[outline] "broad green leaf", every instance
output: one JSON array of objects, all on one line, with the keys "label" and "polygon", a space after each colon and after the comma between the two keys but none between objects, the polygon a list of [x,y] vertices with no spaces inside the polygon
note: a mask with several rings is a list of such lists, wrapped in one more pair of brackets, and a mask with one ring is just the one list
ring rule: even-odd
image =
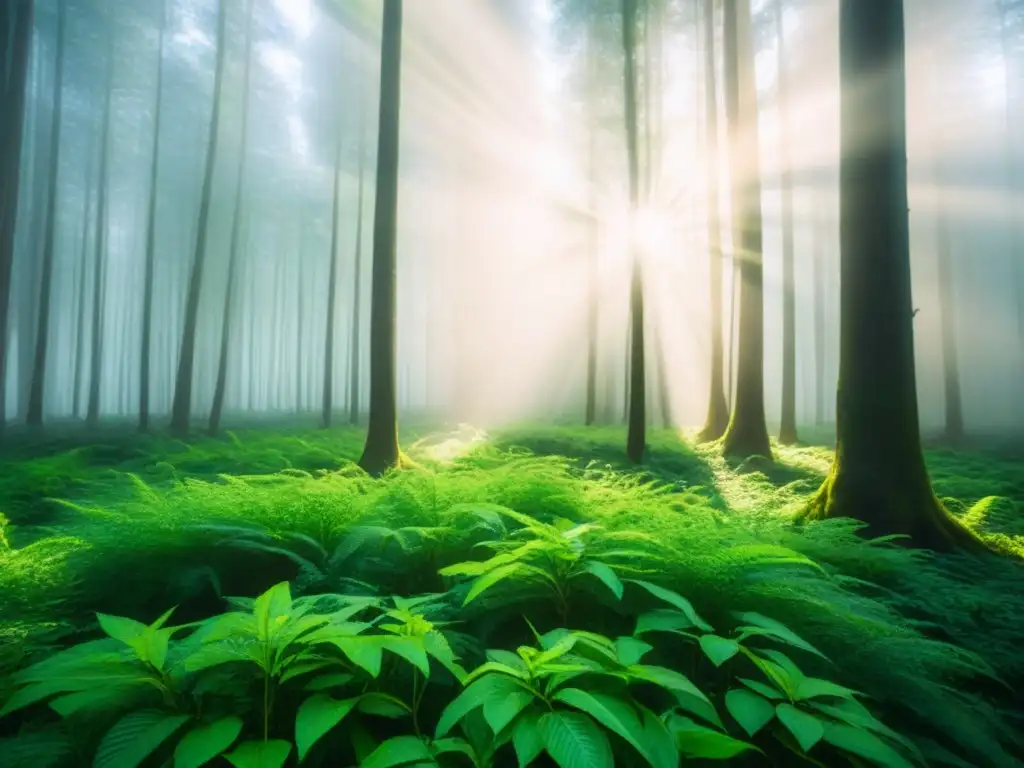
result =
[{"label": "broad green leaf", "polygon": [[747,625],[739,628],[741,632],[741,640],[744,635],[759,635],[773,638],[782,642],[802,649],[823,658],[828,658],[808,642],[780,622],[755,612],[741,612],[735,614],[738,619]]},{"label": "broad green leaf", "polygon": [[463,681],[463,685],[467,685],[485,675],[494,673],[514,677],[526,681],[529,676],[525,663],[517,657],[519,664],[518,668],[496,661],[488,661],[471,671]]},{"label": "broad green leaf", "polygon": [[482,594],[487,590],[503,580],[512,576],[521,569],[522,563],[512,563],[492,570],[476,578],[473,583],[463,602],[463,606],[467,605]]},{"label": "broad green leaf", "polygon": [[895,750],[869,731],[840,723],[826,723],[824,727],[823,740],[838,748],[888,768],[912,768],[912,764]]},{"label": "broad green leaf", "polygon": [[544,747],[556,764],[562,768],[614,768],[613,754],[607,736],[589,716],[577,711],[555,711],[543,714],[537,724]]},{"label": "broad green leaf", "polygon": [[775,707],[768,700],[748,690],[742,689],[732,689],[726,693],[725,698],[726,707],[732,717],[744,730],[748,735],[752,737],[775,717]]},{"label": "broad green leaf", "polygon": [[257,624],[260,639],[265,641],[273,637],[285,622],[291,613],[292,609],[292,601],[289,582],[281,582],[268,590],[257,598],[254,603],[253,611]]},{"label": "broad green leaf", "polygon": [[446,738],[431,742],[429,746],[432,755],[436,756],[446,754],[460,753],[468,757],[472,760],[474,765],[478,763],[476,751],[472,745],[466,740],[459,738]]},{"label": "broad green leaf", "polygon": [[157,710],[145,710],[126,714],[104,735],[97,749],[93,764],[94,768],[136,768],[190,719],[188,715],[170,715]]},{"label": "broad green leaf", "polygon": [[360,764],[360,768],[389,768],[416,763],[428,762],[433,764],[433,757],[427,745],[417,736],[408,735],[395,737],[383,742],[364,760]]},{"label": "broad green leaf", "polygon": [[243,726],[242,718],[234,716],[228,716],[211,723],[197,726],[188,731],[178,744],[174,753],[174,768],[201,768],[229,748],[238,737]]},{"label": "broad green leaf", "polygon": [[292,750],[292,743],[282,740],[270,740],[265,742],[261,741],[245,741],[224,757],[236,768],[283,768]]},{"label": "broad green leaf", "polygon": [[379,676],[382,664],[384,635],[369,635],[339,640],[336,645],[349,659],[353,664],[367,672],[371,677],[375,678]]},{"label": "broad green leaf", "polygon": [[824,732],[824,722],[815,716],[800,710],[786,702],[776,705],[776,714],[779,720],[796,739],[802,749],[807,752],[822,739]]},{"label": "broad green leaf", "polygon": [[688,600],[677,593],[646,581],[630,579],[628,581],[641,587],[657,598],[675,607],[687,617],[693,625],[707,632],[713,631],[713,627],[701,618]]},{"label": "broad green leaf", "polygon": [[694,627],[693,622],[685,615],[679,611],[666,609],[657,609],[641,614],[637,620],[637,624],[634,634],[639,635],[651,632],[667,632],[695,638],[697,635],[682,631]]},{"label": "broad green leaf", "polygon": [[523,673],[527,672],[527,667],[520,657],[516,654],[510,651],[496,649],[492,649],[485,652],[488,660],[504,665],[513,669],[508,674],[517,673]]},{"label": "broad green leaf", "polygon": [[79,713],[107,713],[111,711],[123,711],[138,704],[149,692],[156,693],[155,689],[148,685],[132,684],[104,685],[64,695],[50,701],[49,706],[62,717],[66,718]]},{"label": "broad green leaf", "polygon": [[666,724],[676,743],[677,748],[685,757],[721,760],[727,760],[744,752],[758,749],[751,744],[741,741],[721,732],[702,726],[687,718],[679,715],[671,715]]},{"label": "broad green leaf", "polygon": [[536,698],[533,694],[525,690],[509,692],[500,698],[488,699],[483,706],[483,716],[495,734],[499,733],[527,707]]},{"label": "broad green leaf", "polygon": [[648,665],[633,665],[628,668],[628,673],[635,679],[653,683],[671,691],[688,694],[706,702],[710,703],[706,695],[691,682],[685,675],[670,669],[658,666]]},{"label": "broad green leaf", "polygon": [[147,629],[146,625],[133,619],[97,613],[97,619],[104,633],[113,638],[138,651],[140,647],[142,635]]},{"label": "broad green leaf", "polygon": [[848,699],[835,704],[820,702],[809,702],[810,706],[836,720],[844,722],[852,726],[869,730],[903,746],[912,752],[917,753],[917,747],[912,742],[884,724],[879,720],[865,707],[854,699]]},{"label": "broad green leaf", "polygon": [[428,679],[430,672],[429,660],[421,637],[391,636],[381,636],[381,643],[384,649],[401,657],[419,670]]},{"label": "broad green leaf", "polygon": [[434,630],[425,634],[422,638],[423,647],[427,654],[435,659],[452,674],[455,679],[461,683],[465,681],[467,674],[466,670],[458,663],[458,658],[445,637],[441,632]]},{"label": "broad green leaf", "polygon": [[524,691],[523,685],[514,678],[498,674],[488,674],[469,684],[442,712],[436,730],[435,738],[442,738],[464,717],[470,712],[482,706],[488,701],[499,700],[511,694]]},{"label": "broad green leaf", "polygon": [[643,656],[653,649],[653,646],[637,638],[628,636],[624,636],[616,639],[615,644],[615,654],[618,662],[625,666],[629,666],[637,664],[642,660]]},{"label": "broad green leaf", "polygon": [[621,580],[612,568],[606,564],[595,560],[588,560],[585,565],[584,572],[591,574],[602,582],[613,594],[620,601],[623,595],[624,587]]},{"label": "broad green leaf", "polygon": [[300,762],[304,759],[315,743],[344,719],[360,701],[360,696],[339,701],[324,694],[318,694],[304,701],[297,711],[295,727],[295,741]]},{"label": "broad green leaf", "polygon": [[647,747],[644,726],[638,714],[639,709],[630,702],[604,693],[592,693],[576,688],[569,688],[558,692],[552,699],[575,708],[588,715],[609,730],[619,735],[656,768],[676,768],[678,762],[677,757],[673,752],[671,761],[667,764],[657,762],[657,755],[652,755]]},{"label": "broad green leaf", "polygon": [[58,694],[79,692],[97,689],[105,697],[112,688],[123,689],[135,686],[156,684],[156,679],[150,675],[143,675],[137,666],[124,664],[117,669],[101,674],[95,673],[90,675],[87,670],[75,676],[64,676],[28,685],[17,690],[0,711],[0,717],[49,698]]},{"label": "broad green leaf", "polygon": [[715,666],[719,667],[738,653],[740,649],[739,643],[735,640],[710,634],[700,636],[699,643],[704,653]]},{"label": "broad green leaf", "polygon": [[512,741],[517,757],[519,768],[526,768],[534,762],[544,749],[544,744],[539,726],[541,715],[535,712],[528,712],[525,716],[518,721],[512,735]]},{"label": "broad green leaf", "polygon": [[677,691],[673,691],[674,695],[679,708],[688,713],[692,714],[709,723],[716,726],[721,730],[725,730],[725,727],[713,704],[709,700],[688,693]]},{"label": "broad green leaf", "polygon": [[152,623],[148,628],[152,630],[160,630],[177,608],[176,606],[169,609]]},{"label": "broad green leaf", "polygon": [[818,697],[834,697],[848,699],[852,699],[858,692],[823,679],[805,677],[797,683],[795,695],[796,700],[812,699]]},{"label": "broad green leaf", "polygon": [[359,711],[368,714],[395,719],[407,716],[412,713],[407,704],[394,696],[378,692],[370,692],[361,697],[358,704]]},{"label": "broad green leaf", "polygon": [[550,648],[540,653],[527,663],[535,669],[554,663],[571,651],[577,641],[576,635],[568,634],[559,640]]},{"label": "broad green leaf", "polygon": [[786,698],[785,693],[777,689],[762,682],[743,678],[736,678],[742,683],[754,691],[771,700],[781,700]]}]

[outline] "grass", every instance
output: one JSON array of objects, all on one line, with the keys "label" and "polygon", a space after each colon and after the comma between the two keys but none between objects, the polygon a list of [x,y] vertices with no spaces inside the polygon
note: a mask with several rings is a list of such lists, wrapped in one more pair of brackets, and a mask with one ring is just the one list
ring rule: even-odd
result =
[{"label": "grass", "polygon": [[[734,611],[757,611],[777,619],[817,645],[834,663],[831,678],[871,695],[896,729],[910,734],[934,756],[948,750],[973,766],[1017,765],[1022,753],[1017,730],[1024,727],[1019,693],[1024,683],[1024,572],[1016,558],[940,557],[858,538],[850,520],[793,526],[790,514],[814,491],[829,467],[830,450],[819,446],[776,447],[776,464],[757,459],[731,466],[714,452],[666,431],[653,432],[646,467],[634,472],[625,460],[623,429],[523,426],[487,437],[465,430],[454,440],[405,434],[404,445],[417,468],[373,481],[353,466],[363,443],[357,430],[267,427],[186,442],[113,430],[91,445],[63,436],[0,454],[0,509],[9,521],[0,540],[0,661],[0,676],[59,646],[95,636],[94,611],[152,621],[170,605],[179,604],[178,620],[202,619],[224,609],[223,595],[255,596],[279,581],[301,577],[295,557],[223,546],[227,530],[255,525],[273,536],[306,536],[332,551],[359,525],[436,531],[428,546],[381,545],[378,558],[351,559],[351,576],[371,581],[385,594],[411,595],[447,587],[436,571],[474,556],[470,529],[452,525],[447,512],[459,503],[498,504],[542,521],[598,522],[610,535],[648,534],[667,555],[661,576],[716,627]],[[1024,553],[1024,456],[1012,447],[983,445],[960,451],[930,450],[927,457],[937,492],[956,515],[1004,551]],[[506,631],[508,626],[473,615],[479,638],[484,644]],[[570,620],[585,624],[593,607],[583,603],[570,613]],[[18,726],[0,719],[0,736]]]}]

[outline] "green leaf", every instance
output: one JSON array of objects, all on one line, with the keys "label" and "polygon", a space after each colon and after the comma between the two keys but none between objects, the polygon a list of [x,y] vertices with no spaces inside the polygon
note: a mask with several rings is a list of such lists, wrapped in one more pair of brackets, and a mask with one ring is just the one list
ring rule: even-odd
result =
[{"label": "green leaf", "polygon": [[779,720],[794,736],[802,749],[807,752],[822,739],[824,732],[824,725],[822,720],[810,714],[800,710],[788,703],[781,703],[776,706],[776,714]]},{"label": "green leaf", "polygon": [[551,647],[535,656],[532,660],[528,660],[528,665],[535,669],[549,665],[557,661],[571,651],[577,642],[577,637],[572,634],[566,634]]},{"label": "green leaf", "polygon": [[713,628],[699,616],[689,601],[677,593],[646,581],[630,579],[628,581],[642,587],[652,595],[676,608],[684,614],[693,625],[707,632],[712,632]]},{"label": "green leaf", "polygon": [[575,708],[588,715],[609,730],[619,735],[656,768],[677,768],[678,758],[673,749],[670,762],[665,763],[657,763],[657,755],[652,755],[646,746],[647,736],[636,706],[630,702],[607,694],[589,692],[575,688],[568,688],[558,692],[552,699]]},{"label": "green leaf", "polygon": [[292,599],[288,582],[281,582],[268,590],[254,601],[253,614],[256,618],[258,635],[261,640],[266,641],[273,637],[290,615],[292,610]]},{"label": "green leaf", "polygon": [[744,678],[736,678],[743,684],[765,697],[772,700],[781,700],[786,698],[785,693],[761,682]]},{"label": "green leaf", "polygon": [[599,561],[592,560],[588,560],[584,567],[584,572],[591,574],[602,582],[614,595],[620,601],[623,595],[624,587],[621,580],[612,568],[606,564]]},{"label": "green leaf", "polygon": [[261,741],[248,741],[241,744],[224,757],[236,768],[282,768],[288,759],[292,749],[292,743],[282,740],[270,740],[265,742]]},{"label": "green leaf", "polygon": [[740,651],[740,644],[735,640],[710,634],[700,636],[699,643],[704,653],[712,662],[717,667],[719,667],[734,656]]},{"label": "green leaf", "polygon": [[496,568],[476,578],[473,583],[463,602],[464,607],[482,594],[487,590],[503,580],[510,577],[520,570],[522,564],[517,562]]},{"label": "green leaf", "polygon": [[792,646],[797,647],[814,654],[824,659],[828,658],[813,646],[783,624],[773,619],[754,612],[741,612],[735,614],[738,619],[749,626],[740,627],[742,641],[744,635],[757,635],[770,637]]},{"label": "green leaf", "polygon": [[136,704],[148,693],[155,693],[155,689],[137,684],[131,684],[96,687],[61,696],[49,702],[49,706],[62,717],[66,718],[79,713],[99,713],[114,710],[121,711]]},{"label": "green leaf", "polygon": [[518,721],[512,735],[513,748],[516,752],[519,768],[526,768],[534,762],[545,748],[539,726],[541,715],[535,712],[527,712],[525,716]]},{"label": "green leaf", "polygon": [[863,758],[874,762],[886,768],[912,768],[912,764],[897,752],[872,733],[863,729],[840,723],[825,723],[823,740],[836,747]]},{"label": "green leaf", "polygon": [[360,701],[360,696],[339,701],[324,694],[318,694],[308,699],[301,704],[297,712],[295,727],[295,741],[300,761],[304,760],[309,751],[317,741],[342,721]]},{"label": "green leaf", "polygon": [[799,700],[810,699],[818,697],[835,697],[847,699],[852,699],[858,692],[823,679],[804,677],[797,683],[794,699]]},{"label": "green leaf", "polygon": [[734,689],[727,692],[725,696],[726,707],[732,717],[744,730],[748,735],[752,737],[775,717],[775,707],[765,698],[745,689]]},{"label": "green leaf", "polygon": [[132,619],[97,613],[97,619],[104,633],[113,638],[138,651],[141,645],[140,641],[147,628],[146,625]]},{"label": "green leaf", "polygon": [[637,664],[642,660],[643,656],[653,649],[653,646],[637,638],[628,636],[624,636],[616,639],[615,644],[615,655],[618,662],[625,666],[629,666]]},{"label": "green leaf", "polygon": [[526,690],[511,691],[500,698],[490,699],[483,704],[483,715],[487,723],[495,734],[499,733],[521,713],[535,698],[534,694]]},{"label": "green leaf", "polygon": [[242,718],[234,716],[228,716],[211,723],[200,725],[191,729],[178,744],[174,753],[174,768],[201,768],[229,748],[238,737],[243,726]]},{"label": "green leaf", "polygon": [[710,703],[706,695],[691,682],[685,675],[670,669],[658,666],[648,665],[633,665],[628,668],[628,673],[636,679],[656,684],[668,690],[688,694],[695,697],[704,702]]},{"label": "green leaf", "polygon": [[410,715],[411,711],[406,703],[395,697],[381,692],[372,692],[363,695],[359,701],[358,708],[360,712],[377,716],[395,719]]},{"label": "green leaf", "polygon": [[429,660],[422,639],[418,637],[396,636],[380,636],[381,645],[385,649],[403,658],[420,671],[428,679],[430,672]]},{"label": "green leaf", "polygon": [[560,768],[614,768],[614,760],[610,744],[606,735],[591,718],[581,712],[571,711],[552,711],[541,716],[537,726],[546,751]]},{"label": "green leaf", "polygon": [[694,627],[693,622],[682,613],[678,611],[666,609],[657,609],[641,614],[637,620],[637,624],[634,634],[639,635],[651,632],[664,632],[683,635],[689,637],[697,637],[689,633],[681,631]]},{"label": "green leaf", "polygon": [[93,764],[94,768],[136,768],[190,719],[188,715],[170,715],[157,710],[145,710],[126,714],[105,734],[98,747]]},{"label": "green leaf", "polygon": [[434,738],[442,738],[464,717],[470,712],[482,706],[489,701],[500,700],[512,694],[524,691],[523,685],[514,678],[498,674],[487,674],[471,683],[442,711]]},{"label": "green leaf", "polygon": [[321,675],[311,680],[304,686],[304,690],[311,692],[327,690],[333,688],[341,687],[349,684],[355,679],[353,675],[346,673],[331,673],[329,674]]},{"label": "green leaf", "polygon": [[380,675],[383,657],[384,635],[370,635],[366,636],[347,638],[338,640],[336,645],[349,659],[353,664],[367,672],[371,677],[376,678]]},{"label": "green leaf", "polygon": [[417,736],[408,735],[391,738],[382,743],[364,760],[360,764],[360,768],[393,768],[397,766],[426,762],[433,764],[433,756],[427,745]]},{"label": "green leaf", "polygon": [[865,707],[854,699],[848,699],[835,704],[829,704],[822,702],[809,702],[810,706],[834,719],[858,728],[866,729],[897,743],[914,753],[918,753],[917,747],[912,742],[884,724],[879,720]]},{"label": "green leaf", "polygon": [[460,738],[447,738],[434,741],[429,745],[432,755],[436,756],[444,754],[460,753],[465,755],[471,759],[476,766],[477,762],[477,755],[475,750],[471,744],[465,740]]},{"label": "green leaf", "polygon": [[423,647],[427,654],[435,659],[452,674],[459,683],[465,683],[467,672],[458,662],[458,658],[452,649],[448,641],[441,632],[434,630],[425,634],[422,638]]},{"label": "green leaf", "polygon": [[685,757],[721,760],[727,760],[744,752],[758,749],[751,744],[741,741],[721,732],[708,728],[680,715],[671,715],[666,724],[675,741],[677,748]]}]

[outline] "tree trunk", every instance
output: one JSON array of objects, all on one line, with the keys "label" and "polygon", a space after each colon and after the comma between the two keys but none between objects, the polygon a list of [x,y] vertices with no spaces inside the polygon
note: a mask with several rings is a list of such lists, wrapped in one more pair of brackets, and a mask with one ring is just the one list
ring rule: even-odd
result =
[{"label": "tree trunk", "polygon": [[763,385],[763,277],[757,103],[752,46],[750,0],[725,0],[724,42],[727,113],[734,152],[732,160],[733,231],[738,238],[738,274],[740,281],[739,322],[735,402],[729,424],[723,437],[723,453],[740,459],[755,455],[771,458],[771,448],[766,424]]},{"label": "tree trunk", "polygon": [[585,412],[585,426],[591,426],[596,422],[597,392],[598,335],[599,329],[599,272],[598,268],[599,224],[596,214],[597,198],[597,120],[594,103],[597,98],[596,67],[597,60],[595,32],[591,30],[587,50],[588,94],[588,187],[591,217],[587,224],[589,240],[587,283],[587,340]]},{"label": "tree trunk", "polygon": [[868,3],[863,0],[840,0],[841,153],[840,166],[841,324],[839,388],[837,394],[837,447],[832,469],[806,513],[809,518],[853,517],[864,522],[869,536],[904,534],[915,544],[945,550],[957,545],[981,546],[971,533],[948,515],[932,490],[921,447],[915,374],[906,156],[904,13],[902,3]]},{"label": "tree trunk", "polygon": [[333,197],[331,244],[331,255],[328,285],[324,358],[324,372],[322,398],[321,424],[324,429],[331,427],[333,412],[335,330],[337,310],[336,305],[337,274],[339,257],[340,199],[341,173],[343,141],[339,135],[336,151]]},{"label": "tree trunk", "polygon": [[139,431],[148,431],[150,417],[152,324],[156,239],[157,186],[158,178],[164,71],[164,43],[167,8],[164,0],[158,32],[160,42],[158,55],[157,80],[154,110],[154,128],[151,152],[150,182],[147,221],[142,330],[142,342],[140,358]]},{"label": "tree trunk", "polygon": [[399,465],[396,393],[396,265],[402,34],[402,0],[384,0],[381,57],[381,71],[371,301],[370,411],[366,442],[359,464],[369,474],[379,476],[388,469]]},{"label": "tree trunk", "polygon": [[46,369],[49,335],[50,313],[56,236],[58,225],[57,204],[61,141],[63,129],[63,93],[66,46],[66,0],[59,0],[57,11],[57,45],[53,124],[50,146],[45,226],[36,338],[26,420],[29,425],[42,426],[44,410]]},{"label": "tree trunk", "polygon": [[723,332],[723,274],[720,221],[719,216],[717,86],[715,45],[714,0],[704,0],[705,90],[707,144],[705,148],[705,166],[707,190],[710,281],[711,366],[708,409],[705,423],[698,436],[699,441],[711,441],[719,439],[724,433],[729,421],[729,412],[725,394],[724,373],[725,362]]},{"label": "tree trunk", "polygon": [[951,244],[947,220],[947,211],[941,203],[937,221],[937,248],[939,304],[943,358],[943,374],[945,405],[945,439],[952,444],[960,442],[965,435],[956,327],[955,278]]},{"label": "tree trunk", "polygon": [[308,247],[308,225],[300,220],[302,227],[300,234],[300,246],[298,260],[295,273],[296,283],[296,316],[295,359],[295,412],[303,413],[306,405],[305,392],[305,373],[304,366],[306,358],[304,346],[305,334],[305,317],[304,307],[306,275],[306,262]]},{"label": "tree trunk", "polygon": [[85,199],[79,260],[78,287],[76,303],[75,349],[73,373],[72,416],[77,419],[81,414],[81,391],[85,357],[85,339],[88,274],[89,261],[88,256],[88,245],[90,230],[90,221],[93,215],[92,206],[95,184],[94,175],[95,155],[90,151],[89,164],[84,191]]},{"label": "tree trunk", "polygon": [[636,216],[640,201],[640,189],[638,147],[636,54],[636,0],[622,0],[622,38],[624,62],[625,127],[629,170],[630,205],[628,246],[631,253],[629,370],[627,456],[633,464],[642,462],[646,446],[646,381],[644,335],[644,299],[641,261],[636,251]]},{"label": "tree trunk", "polygon": [[235,206],[232,228],[219,353],[217,376],[209,423],[209,431],[212,436],[218,432],[222,416],[225,397],[235,300],[237,289],[237,270],[241,247],[241,230],[243,195],[245,187],[249,147],[249,109],[252,62],[253,12],[255,0],[248,0],[241,117],[239,166],[236,179]]},{"label": "tree trunk", "polygon": [[361,319],[363,228],[365,188],[366,142],[366,110],[365,99],[361,99],[361,106],[357,203],[354,254],[353,297],[350,330],[349,399],[349,424],[354,425],[359,423],[361,372]]},{"label": "tree trunk", "polygon": [[7,366],[11,280],[14,258],[16,226],[20,199],[21,160],[25,118],[25,102],[27,89],[33,25],[34,0],[14,0],[0,14],[3,21],[4,41],[10,40],[10,60],[8,69],[0,91],[0,102],[5,105],[4,114],[0,119],[0,437],[4,432],[7,419]]},{"label": "tree trunk", "polygon": [[87,406],[86,424],[91,428],[96,426],[99,420],[103,361],[105,285],[108,242],[108,205],[110,170],[109,155],[113,84],[114,55],[112,50],[108,55],[106,89],[101,135],[100,164],[100,179],[94,237],[94,263],[92,301],[92,327],[90,357],[90,376]]},{"label": "tree trunk", "polygon": [[813,256],[814,306],[815,382],[815,422],[818,427],[823,426],[825,422],[825,374],[826,336],[827,332],[826,323],[825,270],[821,231],[822,225],[820,221],[816,221],[813,226],[814,249]]},{"label": "tree trunk", "polygon": [[781,173],[783,276],[783,351],[781,420],[779,442],[788,445],[798,441],[796,418],[796,330],[794,247],[793,214],[793,178],[790,139],[791,134],[790,123],[789,88],[785,47],[784,12],[782,0],[776,0],[775,7],[777,30],[777,63],[778,101],[781,141],[780,151]]},{"label": "tree trunk", "polygon": [[171,432],[181,437],[188,433],[191,414],[193,379],[199,306],[208,241],[208,226],[216,161],[224,74],[226,59],[226,0],[218,0],[218,19],[217,52],[212,113],[210,125],[204,178],[201,196],[195,252],[190,271],[183,328],[175,383],[170,426]]}]

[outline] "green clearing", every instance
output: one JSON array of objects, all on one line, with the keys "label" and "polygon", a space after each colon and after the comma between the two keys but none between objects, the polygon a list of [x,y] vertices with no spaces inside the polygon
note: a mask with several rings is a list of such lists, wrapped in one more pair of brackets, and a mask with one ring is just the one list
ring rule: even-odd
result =
[{"label": "green clearing", "polygon": [[[728,466],[716,452],[664,431],[653,433],[643,474],[626,468],[623,429],[525,426],[485,437],[466,429],[454,437],[403,435],[412,468],[374,481],[354,466],[363,438],[356,430],[257,428],[186,442],[113,430],[87,446],[57,437],[0,457],[0,509],[7,516],[0,545],[0,703],[16,693],[37,700],[0,718],[0,762],[5,766],[90,765],[132,765],[186,765],[191,748],[223,765],[309,765],[513,765],[536,756],[535,765],[668,765],[724,759],[738,765],[1020,765],[1024,647],[1024,478],[1020,448],[992,445],[927,453],[936,491],[956,514],[1009,556],[980,559],[924,553],[858,538],[851,520],[792,526],[789,515],[816,489],[831,460],[826,447],[776,447],[778,461]],[[154,623],[172,605],[174,633],[108,619],[104,642],[94,614]],[[278,654],[276,670],[258,662],[269,649]],[[59,648],[77,649],[32,668]]]}]

